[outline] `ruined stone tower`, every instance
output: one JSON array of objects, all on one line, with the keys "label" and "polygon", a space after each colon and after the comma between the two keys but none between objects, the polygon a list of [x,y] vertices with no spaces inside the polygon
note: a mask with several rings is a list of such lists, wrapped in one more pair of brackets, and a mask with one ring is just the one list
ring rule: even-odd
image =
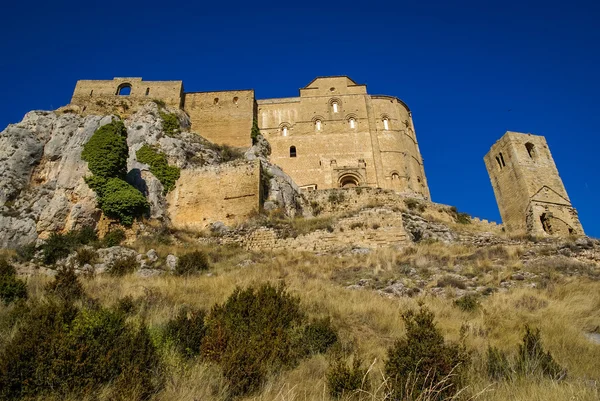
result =
[{"label": "ruined stone tower", "polygon": [[556,235],[563,236],[572,234],[579,235],[584,234],[576,211],[572,206],[544,137],[535,135],[507,131],[492,147],[484,158],[504,225],[507,231],[513,233],[527,233],[535,235]]}]

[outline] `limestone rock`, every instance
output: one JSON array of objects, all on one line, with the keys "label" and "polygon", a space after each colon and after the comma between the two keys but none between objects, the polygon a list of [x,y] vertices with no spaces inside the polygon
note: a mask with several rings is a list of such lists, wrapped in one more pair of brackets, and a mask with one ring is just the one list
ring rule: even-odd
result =
[{"label": "limestone rock", "polygon": [[169,254],[166,259],[166,264],[168,269],[172,271],[175,270],[175,269],[177,265],[178,259],[175,255]]},{"label": "limestone rock", "polygon": [[153,249],[150,249],[146,254],[147,259],[151,262],[154,262],[158,260],[158,256],[157,252]]},{"label": "limestone rock", "polygon": [[99,248],[97,252],[99,257],[100,263],[105,265],[110,266],[114,261],[128,257],[135,257],[138,255],[136,251],[132,249],[124,247],[118,246],[112,246],[114,247],[100,249]]}]

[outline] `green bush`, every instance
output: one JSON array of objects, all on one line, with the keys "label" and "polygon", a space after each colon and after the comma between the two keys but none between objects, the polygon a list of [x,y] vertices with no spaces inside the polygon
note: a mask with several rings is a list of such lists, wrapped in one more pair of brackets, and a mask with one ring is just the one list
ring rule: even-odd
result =
[{"label": "green bush", "polygon": [[353,361],[352,366],[348,366],[342,355],[338,355],[329,366],[326,375],[327,385],[331,396],[335,398],[340,398],[345,395],[347,395],[364,388],[368,370],[361,368],[361,360],[355,357]]},{"label": "green bush", "polygon": [[329,193],[328,200],[331,204],[336,204],[341,203],[345,200],[345,196],[344,193],[337,191],[334,190]]},{"label": "green bush", "polygon": [[299,304],[299,299],[287,293],[284,286],[275,287],[270,284],[264,284],[256,288],[236,289],[223,305],[214,305],[206,320],[206,334],[203,340],[201,350],[202,354],[207,360],[219,363],[228,382],[231,394],[235,396],[251,393],[259,388],[268,372],[274,372],[284,367],[293,366],[300,356],[295,343],[293,333],[304,319]]},{"label": "green bush", "polygon": [[260,128],[259,130],[257,119],[255,119],[257,118],[253,119],[253,124],[251,130],[251,135],[252,143],[253,145],[257,143],[257,139],[260,134]]},{"label": "green bush", "polygon": [[0,300],[7,304],[11,303],[18,300],[27,298],[27,284],[23,281],[16,278],[16,269],[9,262],[2,258],[0,258]]},{"label": "green bush", "polygon": [[505,353],[494,347],[489,346],[487,352],[486,367],[487,373],[490,379],[494,380],[505,379],[510,377],[512,373],[512,368]]},{"label": "green bush", "polygon": [[462,297],[455,300],[454,305],[464,312],[473,312],[479,308],[480,304],[476,295],[472,294],[467,294]]},{"label": "green bush", "polygon": [[408,198],[404,200],[404,202],[408,209],[417,212],[421,213],[425,211],[426,207],[422,202],[416,199],[412,198]]},{"label": "green bush", "polygon": [[72,250],[75,244],[71,240],[68,236],[61,234],[53,232],[45,241],[41,247],[42,253],[42,259],[45,264],[52,264],[59,260],[68,256]]},{"label": "green bush", "polygon": [[45,264],[52,264],[61,259],[65,258],[72,252],[84,245],[88,245],[97,242],[97,236],[94,229],[90,227],[85,227],[79,230],[73,230],[64,234],[54,232],[49,236],[41,247],[42,255],[42,259]]},{"label": "green bush", "polygon": [[123,276],[132,273],[138,268],[138,264],[137,260],[135,256],[131,255],[131,256],[122,257],[114,260],[108,268],[108,273],[114,276]]},{"label": "green bush", "polygon": [[385,371],[389,379],[395,399],[415,399],[424,393],[432,399],[444,399],[453,395],[459,390],[460,376],[470,358],[460,345],[445,343],[444,339],[434,322],[434,314],[422,305],[418,312],[410,310],[402,316],[406,326],[406,337],[396,341],[393,347],[388,350],[387,359],[385,363]]},{"label": "green bush", "polygon": [[126,315],[131,313],[135,311],[137,309],[137,305],[135,301],[131,295],[128,295],[119,299],[117,302],[115,306],[115,310]]},{"label": "green bush", "polygon": [[90,139],[84,146],[81,156],[84,161],[88,162],[88,167],[94,176],[106,179],[114,177],[125,177],[128,152],[127,139],[127,131],[122,121],[114,121],[111,123],[103,126],[97,129]]},{"label": "green bush", "polygon": [[182,255],[178,258],[177,264],[174,271],[176,275],[188,275],[196,273],[200,271],[206,270],[209,268],[209,264],[208,259],[205,253],[201,251],[194,251],[186,254]]},{"label": "green bush", "polygon": [[108,179],[102,190],[103,195],[99,199],[99,205],[104,213],[108,216],[116,218],[124,225],[129,226],[133,223],[134,219],[147,213],[149,209],[149,203],[141,192],[126,182],[118,178]]},{"label": "green bush", "polygon": [[161,111],[159,113],[161,118],[163,122],[162,127],[163,125],[163,131],[166,135],[171,137],[178,133],[180,128],[179,120],[175,114],[167,113]]},{"label": "green bush", "polygon": [[98,256],[97,252],[93,249],[87,248],[81,248],[76,251],[76,259],[79,265],[79,266],[83,266],[87,264],[93,264],[98,260]]},{"label": "green bush", "polygon": [[174,319],[169,321],[165,328],[165,335],[168,341],[172,342],[180,353],[184,356],[190,358],[200,354],[202,341],[206,332],[206,328],[204,322],[205,316],[205,312],[201,310],[187,309],[183,308]]},{"label": "green bush", "polygon": [[164,108],[166,107],[166,103],[163,100],[159,99],[152,99],[152,103],[153,102],[160,108]]},{"label": "green bush", "polygon": [[532,331],[528,325],[524,326],[526,331],[519,348],[516,369],[517,373],[524,376],[530,376],[537,375],[546,376],[555,379],[563,378],[566,374],[566,370],[561,367],[554,359],[550,353],[545,351],[543,347],[539,328]]},{"label": "green bush", "polygon": [[82,286],[73,268],[68,267],[64,267],[58,270],[54,280],[45,286],[45,291],[49,294],[53,295],[64,301],[71,301],[82,298],[85,294]]},{"label": "green bush", "polygon": [[308,353],[316,354],[319,353],[324,353],[333,345],[337,342],[338,338],[336,330],[332,326],[330,317],[315,320],[305,326],[302,337],[302,343]]},{"label": "green bush", "polygon": [[123,225],[131,225],[134,219],[147,212],[149,205],[145,197],[136,189],[124,180],[127,169],[128,148],[127,143],[127,131],[122,121],[115,121],[99,128],[85,145],[81,155],[83,160],[88,162],[88,166],[93,175],[84,179],[89,187],[95,191],[98,197],[98,205],[106,215],[118,219]]},{"label": "green bush", "polygon": [[84,398],[95,397],[100,389],[106,390],[106,385],[110,385],[109,400],[137,400],[146,399],[160,388],[161,368],[160,360],[145,327],[134,327],[126,322],[124,315],[98,307],[78,309],[70,303],[51,302],[37,305],[22,318],[17,331],[0,354],[0,398],[8,400],[24,398],[42,399],[51,397],[70,398]]},{"label": "green bush", "polygon": [[150,165],[150,172],[160,181],[164,188],[163,193],[165,194],[175,188],[175,185],[180,176],[180,169],[175,166],[169,166],[168,161],[164,153],[158,151],[152,147],[146,144],[144,144],[136,153],[137,160],[142,163]]},{"label": "green bush", "polygon": [[31,244],[24,245],[16,248],[16,259],[21,262],[28,262],[32,260],[34,258],[36,250],[36,246],[35,243],[29,243]]},{"label": "green bush", "polygon": [[125,231],[121,229],[116,229],[109,232],[103,237],[102,242],[105,247],[109,247],[121,245],[120,244],[125,240],[126,236]]}]

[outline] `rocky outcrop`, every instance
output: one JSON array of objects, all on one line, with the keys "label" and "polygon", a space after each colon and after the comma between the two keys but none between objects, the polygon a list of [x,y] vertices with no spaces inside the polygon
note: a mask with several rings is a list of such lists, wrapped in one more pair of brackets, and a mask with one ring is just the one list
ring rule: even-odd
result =
[{"label": "rocky outcrop", "polygon": [[[91,173],[81,157],[83,146],[100,126],[110,123],[115,116],[83,116],[66,109],[56,112],[34,111],[27,114],[21,122],[9,126],[0,133],[0,248],[12,248],[45,238],[53,232],[63,232],[87,226],[95,226],[102,214],[96,204],[96,196],[83,179]],[[129,151],[127,180],[146,196],[150,204],[150,217],[169,223],[168,205],[161,182],[150,172],[149,166],[136,160],[136,152],[145,144],[155,147],[167,156],[169,163],[183,170],[192,170],[223,163],[222,150],[197,134],[185,131],[189,124],[189,118],[180,110],[163,110],[155,102],[150,102],[124,121],[127,129]],[[267,206],[276,204],[292,216],[302,212],[305,203],[298,188],[285,173],[268,162],[270,147],[265,138],[259,137],[256,145],[244,153],[247,160],[260,159],[268,189]],[[168,112],[176,115],[183,130],[170,136],[164,133],[161,112]]]},{"label": "rocky outcrop", "polygon": [[90,116],[83,118],[74,114],[58,114],[51,112],[34,111],[27,114],[20,123],[8,126],[0,135],[0,247],[13,247],[34,241],[39,237],[45,238],[50,232],[68,230],[93,224],[99,215],[96,205],[94,192],[85,184],[83,177],[89,174],[86,163],[81,160],[81,150],[83,145],[91,136],[98,127],[111,122],[111,116]]}]

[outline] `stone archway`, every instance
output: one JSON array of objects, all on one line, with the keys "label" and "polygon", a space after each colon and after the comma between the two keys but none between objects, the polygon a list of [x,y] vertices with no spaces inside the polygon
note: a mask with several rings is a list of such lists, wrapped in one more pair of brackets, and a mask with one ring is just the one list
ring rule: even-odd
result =
[{"label": "stone archway", "polygon": [[356,187],[360,186],[361,182],[360,176],[356,174],[350,173],[345,173],[340,176],[338,181],[340,189],[341,188],[349,188]]}]

